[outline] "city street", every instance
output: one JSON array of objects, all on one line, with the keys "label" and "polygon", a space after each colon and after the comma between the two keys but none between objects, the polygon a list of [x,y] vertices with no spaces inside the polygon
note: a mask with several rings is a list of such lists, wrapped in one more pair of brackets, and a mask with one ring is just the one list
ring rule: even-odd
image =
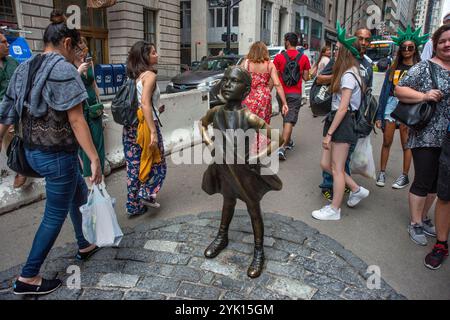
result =
[{"label": "city street", "polygon": [[[382,278],[397,292],[409,299],[450,299],[450,262],[448,261],[437,271],[428,270],[423,264],[423,259],[434,243],[434,239],[430,238],[428,247],[420,247],[411,241],[406,230],[409,219],[407,195],[409,189],[395,190],[389,187],[401,172],[401,149],[398,135],[395,137],[388,166],[386,187],[382,188],[377,187],[374,180],[370,180],[357,176],[356,180],[371,191],[371,195],[357,207],[352,210],[343,205],[341,222],[322,222],[314,220],[311,216],[312,211],[326,204],[320,193],[321,171],[319,165],[321,149],[322,118],[313,118],[308,106],[304,106],[301,111],[299,125],[294,130],[296,147],[293,152],[288,153],[288,160],[280,164],[279,175],[284,184],[282,191],[269,193],[261,203],[264,212],[284,215],[303,222],[334,239],[369,265],[379,266]],[[190,165],[176,166],[169,160],[168,176],[159,197],[161,208],[157,210],[153,209],[145,215],[131,220],[125,216],[124,205],[126,197],[125,170],[116,171],[106,179],[109,193],[117,198],[116,208],[120,226],[132,228],[160,220],[212,211],[220,211],[222,203],[220,195],[209,196],[201,190],[201,181],[206,165]],[[22,263],[26,260],[33,238],[42,216],[45,202],[41,201],[7,214],[0,216],[0,240],[2,244],[0,251],[0,272]],[[75,242],[70,219],[68,219],[57,241],[56,247]],[[382,136],[379,134],[372,137],[375,161],[378,166]],[[281,128],[281,117],[277,116],[273,120],[273,127]],[[238,202],[238,209],[246,209],[242,202]],[[413,178],[413,168],[409,176]]]}]

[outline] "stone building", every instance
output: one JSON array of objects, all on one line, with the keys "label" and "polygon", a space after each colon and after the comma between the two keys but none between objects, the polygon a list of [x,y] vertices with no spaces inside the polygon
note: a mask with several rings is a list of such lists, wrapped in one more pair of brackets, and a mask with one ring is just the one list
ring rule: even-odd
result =
[{"label": "stone building", "polygon": [[25,36],[32,50],[39,53],[43,48],[42,38],[44,30],[49,23],[50,12],[55,8],[61,9],[65,12],[70,5],[78,5],[81,9],[81,32],[88,40],[90,49],[96,63],[125,63],[129,48],[137,41],[144,39],[155,43],[160,56],[159,65],[159,74],[163,76],[174,76],[180,72],[180,0],[118,0],[116,4],[108,8],[100,9],[87,8],[87,0],[1,0],[0,23],[5,19],[1,20],[4,13],[9,13],[7,22],[10,27],[16,26],[21,29],[32,32]]}]

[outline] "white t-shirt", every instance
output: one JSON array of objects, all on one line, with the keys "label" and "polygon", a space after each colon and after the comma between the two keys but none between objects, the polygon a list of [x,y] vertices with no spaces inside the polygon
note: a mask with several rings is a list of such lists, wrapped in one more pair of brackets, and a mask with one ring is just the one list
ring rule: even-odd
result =
[{"label": "white t-shirt", "polygon": [[[357,81],[353,75],[356,75],[361,84],[361,78],[357,68],[353,67],[345,72],[341,79],[341,90],[345,88],[353,90],[352,91],[350,102],[352,112],[359,109],[361,102],[361,90],[360,86]],[[332,99],[332,110],[335,111],[339,109],[340,102],[342,97],[341,93],[334,93]]]},{"label": "white t-shirt", "polygon": [[431,39],[429,40],[428,40],[423,49],[421,56],[421,60],[423,61],[431,59],[433,55],[433,43]]},{"label": "white t-shirt", "polygon": [[322,71],[325,67],[330,61],[330,58],[329,58],[325,56],[323,56],[318,64],[317,73],[317,74],[321,74]]}]

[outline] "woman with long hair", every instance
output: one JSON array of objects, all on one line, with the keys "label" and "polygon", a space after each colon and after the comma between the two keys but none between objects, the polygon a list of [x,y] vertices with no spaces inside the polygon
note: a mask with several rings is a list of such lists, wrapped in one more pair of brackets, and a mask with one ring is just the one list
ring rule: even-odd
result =
[{"label": "woman with long hair", "polygon": [[[426,236],[437,237],[437,243],[432,253],[427,257],[425,264],[431,268],[438,268],[448,254],[449,210],[450,197],[449,192],[449,173],[450,161],[448,157],[448,137],[450,118],[450,25],[447,24],[439,28],[433,35],[432,41],[435,55],[432,59],[421,62],[412,67],[395,88],[395,93],[399,100],[406,103],[434,102],[436,107],[432,117],[425,128],[421,130],[410,129],[407,147],[411,149],[415,173],[414,180],[409,191],[410,222],[408,228],[410,239],[417,244],[426,246],[428,242]],[[436,228],[427,216],[436,198],[437,194],[438,200],[436,204]],[[433,85],[432,72],[436,80]]]},{"label": "woman with long hair", "polygon": [[156,80],[157,76],[155,67],[158,62],[158,55],[154,44],[144,41],[139,41],[132,46],[129,53],[127,63],[127,74],[129,78],[136,80],[136,84],[139,106],[137,114],[139,124],[135,126],[124,126],[123,140],[127,172],[127,182],[128,194],[126,206],[129,217],[145,213],[148,207],[159,208],[160,204],[156,201],[156,197],[162,186],[166,176],[167,168],[164,153],[164,146],[160,128],[157,107],[160,113],[163,107],[159,107],[160,99],[160,91]]},{"label": "woman with long hair", "polygon": [[285,94],[280,82],[276,68],[270,60],[269,52],[265,43],[261,41],[253,43],[246,58],[243,62],[243,67],[252,75],[252,82],[250,94],[246,98],[243,103],[249,110],[261,118],[268,124],[270,124],[272,113],[272,100],[271,91],[273,85],[276,88],[277,92],[281,99],[282,103],[282,111],[287,113],[287,104]]},{"label": "woman with long hair", "polygon": [[[252,112],[269,124],[272,116],[272,99],[271,92],[274,85],[282,103],[281,109],[283,114],[288,113],[288,108],[283,88],[279,79],[277,70],[274,64],[270,60],[269,52],[265,43],[261,41],[253,43],[247,56],[243,63],[243,68],[247,70],[251,75],[252,79],[251,90],[249,94],[242,103]],[[252,153],[255,154],[268,143],[266,137],[258,134],[257,141],[252,147]]]},{"label": "woman with long hair", "polygon": [[[93,60],[87,60],[89,51],[88,44],[86,38],[81,37],[81,40],[76,50],[75,63],[73,64],[77,67],[89,98],[83,102],[83,113],[90,130],[91,135],[98,154],[100,158],[100,162],[102,170],[102,181],[104,181],[105,150],[103,124],[103,118],[102,120],[103,110],[99,108],[100,106],[99,101],[100,101],[98,88],[96,84],[93,68]],[[89,179],[86,177],[91,177],[90,164],[90,160],[86,153],[82,150],[80,150],[80,156],[82,163],[82,167],[83,175],[89,187],[91,187]],[[90,110],[93,106],[97,108],[96,110]]]},{"label": "woman with long hair", "polygon": [[332,110],[326,119],[323,131],[324,138],[322,143],[323,149],[321,161],[321,167],[325,171],[333,174],[333,199],[331,204],[313,212],[312,215],[315,219],[322,220],[339,220],[341,216],[341,205],[343,200],[346,184],[351,190],[347,204],[350,208],[355,206],[363,199],[370,195],[368,190],[358,185],[345,171],[345,165],[351,143],[352,144],[356,143],[358,137],[355,131],[355,114],[360,107],[362,90],[361,77],[359,73],[359,63],[354,55],[359,55],[357,48],[348,44],[348,40],[339,39],[347,45],[345,46],[339,41],[337,58],[333,68],[333,75],[330,87],[333,94],[332,103]]},{"label": "woman with long hair", "polygon": [[[59,234],[69,211],[73,225],[79,250],[75,257],[79,260],[86,260],[99,249],[84,238],[82,230],[82,216],[78,208],[87,202],[88,191],[84,180],[80,173],[78,152],[80,145],[90,159],[91,182],[97,184],[101,183],[101,164],[83,114],[82,102],[88,98],[85,88],[73,64],[75,59],[75,49],[80,41],[80,35],[78,31],[67,26],[65,17],[61,12],[54,10],[51,15],[51,23],[44,31],[44,53],[37,55],[20,65],[11,79],[6,97],[0,106],[0,141],[10,124],[20,124],[22,128],[26,159],[33,170],[45,178],[46,186],[46,204],[43,219],[35,236],[30,253],[19,277],[14,284],[14,293],[22,295],[29,294],[38,295],[47,294],[57,289],[63,283],[58,279],[47,280],[39,276],[40,269]],[[23,97],[28,97],[25,102]]]},{"label": "woman with long hair", "polygon": [[320,74],[325,67],[330,61],[332,53],[331,50],[332,49],[328,46],[324,46],[321,50],[319,57],[317,61],[313,66],[310,73],[313,77],[315,77]]},{"label": "woman with long hair", "polygon": [[379,101],[379,108],[377,114],[376,126],[383,130],[383,143],[381,152],[380,167],[380,171],[377,177],[376,185],[384,188],[386,180],[386,169],[390,151],[396,129],[399,128],[402,147],[403,149],[403,169],[402,173],[395,181],[391,187],[395,189],[401,189],[405,187],[409,184],[409,179],[408,175],[412,157],[411,150],[406,147],[408,138],[408,127],[398,122],[390,116],[398,104],[398,99],[395,95],[395,88],[399,82],[407,73],[409,69],[420,61],[420,56],[417,43],[406,38],[398,42],[399,48],[396,54],[396,58],[390,69],[386,73]]}]

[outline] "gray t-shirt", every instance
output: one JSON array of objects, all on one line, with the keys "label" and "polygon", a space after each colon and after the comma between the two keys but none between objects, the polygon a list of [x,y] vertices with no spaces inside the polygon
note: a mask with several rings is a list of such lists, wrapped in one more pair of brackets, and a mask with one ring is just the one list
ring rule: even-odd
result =
[{"label": "gray t-shirt", "polygon": [[[347,70],[344,74],[341,79],[341,90],[345,88],[353,91],[351,96],[350,103],[352,111],[355,111],[359,109],[361,101],[361,90],[360,86],[358,82],[359,81],[361,81],[361,77],[358,75],[358,71],[355,67],[351,69]],[[339,106],[341,102],[342,94],[340,93],[334,93],[332,99],[332,110],[334,111],[338,110]],[[357,79],[358,77],[358,81],[355,79],[355,75]]]}]

